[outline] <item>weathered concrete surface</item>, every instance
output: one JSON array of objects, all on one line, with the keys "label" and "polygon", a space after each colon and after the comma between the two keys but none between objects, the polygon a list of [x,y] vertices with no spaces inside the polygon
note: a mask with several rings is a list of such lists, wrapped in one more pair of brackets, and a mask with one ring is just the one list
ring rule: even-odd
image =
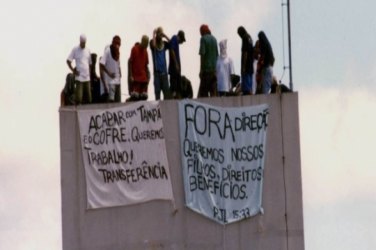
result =
[{"label": "weathered concrete surface", "polygon": [[[263,195],[263,205],[265,213],[240,222],[224,226],[193,212],[184,206],[184,195],[183,180],[180,162],[180,155],[177,101],[163,101],[161,105],[169,165],[175,202],[155,201],[137,205],[91,210],[86,210],[86,198],[84,169],[82,162],[76,107],[64,107],[60,109],[61,173],[63,244],[63,250],[106,250],[170,249],[215,250],[219,249],[276,250],[304,250],[304,236],[299,128],[298,93],[291,93],[281,95],[264,95],[237,97],[197,99],[197,101],[219,106],[228,107],[247,106],[268,103],[270,110],[266,149]],[[83,109],[106,108],[127,104],[103,104],[78,107]]]}]

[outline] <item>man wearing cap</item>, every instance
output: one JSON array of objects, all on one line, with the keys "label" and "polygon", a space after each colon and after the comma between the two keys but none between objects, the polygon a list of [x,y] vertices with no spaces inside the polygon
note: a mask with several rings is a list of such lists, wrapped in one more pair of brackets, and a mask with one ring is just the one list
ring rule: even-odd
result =
[{"label": "man wearing cap", "polygon": [[[86,37],[83,33],[80,37],[80,42],[78,46],[74,47],[69,55],[67,60],[67,64],[70,69],[73,73],[75,77],[75,104],[91,103],[92,99],[91,95],[90,76],[91,56],[90,50],[86,46]],[[74,59],[76,68],[73,68],[72,63]]]},{"label": "man wearing cap", "polygon": [[169,66],[170,84],[170,88],[172,95],[173,98],[180,98],[181,96],[181,65],[179,48],[179,44],[181,44],[185,42],[185,35],[184,31],[180,30],[179,32],[170,39],[170,49]]}]

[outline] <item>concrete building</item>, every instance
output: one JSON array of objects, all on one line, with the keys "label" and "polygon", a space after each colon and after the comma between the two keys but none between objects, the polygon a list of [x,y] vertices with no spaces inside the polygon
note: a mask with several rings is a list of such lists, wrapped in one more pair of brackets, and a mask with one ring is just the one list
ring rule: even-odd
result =
[{"label": "concrete building", "polygon": [[97,104],[77,107],[60,107],[61,178],[63,250],[96,250],[181,249],[232,250],[236,249],[259,250],[304,250],[304,236],[299,127],[298,93],[279,94],[236,97],[196,99],[196,101],[223,107],[233,107],[269,104],[269,118],[267,135],[263,190],[263,202],[264,214],[255,216],[242,221],[224,226],[202,216],[185,207],[182,171],[180,165],[180,152],[178,118],[178,102],[174,100],[162,101],[161,106],[167,151],[175,204],[168,201],[153,201],[136,205],[90,210],[86,210],[86,194],[85,177],[78,128],[77,109],[102,109],[128,104]]}]

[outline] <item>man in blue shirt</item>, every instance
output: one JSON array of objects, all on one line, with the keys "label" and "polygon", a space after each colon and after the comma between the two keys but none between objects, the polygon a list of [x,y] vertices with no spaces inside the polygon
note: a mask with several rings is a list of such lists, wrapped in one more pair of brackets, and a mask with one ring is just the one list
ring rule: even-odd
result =
[{"label": "man in blue shirt", "polygon": [[185,40],[185,35],[184,31],[180,30],[177,34],[177,35],[172,36],[171,40],[170,41],[170,55],[169,66],[170,84],[170,88],[172,95],[173,98],[180,98],[181,96],[181,65],[179,48],[179,44],[181,44],[186,41]]},{"label": "man in blue shirt", "polygon": [[169,39],[164,33],[162,27],[159,27],[153,31],[153,39],[151,40],[150,47],[152,52],[154,75],[154,81],[155,99],[160,101],[160,95],[162,90],[164,99],[170,99],[171,96],[169,86],[167,72],[166,52],[169,48]]}]

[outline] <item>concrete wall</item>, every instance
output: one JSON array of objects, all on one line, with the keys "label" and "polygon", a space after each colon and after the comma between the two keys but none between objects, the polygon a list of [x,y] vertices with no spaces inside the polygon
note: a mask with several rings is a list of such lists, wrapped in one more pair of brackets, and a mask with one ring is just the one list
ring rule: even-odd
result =
[{"label": "concrete wall", "polygon": [[[61,171],[63,250],[119,250],[129,249],[133,250],[144,249],[205,249],[209,249],[290,250],[304,250],[304,240],[299,129],[298,93],[291,93],[281,95],[264,95],[237,97],[197,99],[201,102],[224,107],[256,105],[268,102],[270,110],[269,123],[267,134],[263,195],[264,213],[239,222],[223,226],[192,211],[184,206],[184,197],[183,178],[180,163],[180,151],[178,130],[178,108],[177,101],[163,101],[161,105],[169,165],[176,209],[172,203],[167,201],[153,201],[137,205],[91,210],[86,210],[86,198],[84,170],[81,152],[76,107],[61,107],[60,112]],[[107,108],[123,104],[84,105],[77,108]]]}]

